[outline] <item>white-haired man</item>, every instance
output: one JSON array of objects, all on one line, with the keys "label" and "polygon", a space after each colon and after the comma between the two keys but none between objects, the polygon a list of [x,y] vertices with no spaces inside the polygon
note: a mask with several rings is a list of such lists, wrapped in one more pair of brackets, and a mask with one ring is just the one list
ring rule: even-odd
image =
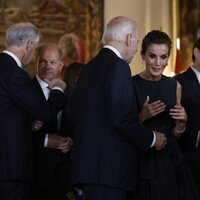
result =
[{"label": "white-haired man", "polygon": [[40,38],[40,31],[32,24],[27,22],[25,23],[17,23],[12,25],[7,29],[6,36],[6,50],[0,54],[0,200],[29,200],[30,185],[32,176],[32,142],[31,125],[32,117],[41,121],[46,122],[50,120],[64,105],[66,101],[66,98],[63,92],[66,86],[63,81],[56,79],[49,83],[49,84],[53,89],[48,102],[40,102],[39,94],[32,84],[30,76],[27,73],[23,68],[32,60],[35,50],[38,45]]},{"label": "white-haired man", "polygon": [[139,29],[136,22],[126,17],[120,16],[112,19],[107,25],[104,31],[103,38],[104,47],[95,58],[90,61],[82,71],[78,80],[76,94],[76,131],[75,135],[73,156],[72,163],[72,183],[81,183],[87,200],[126,200],[126,191],[134,189],[134,183],[136,180],[138,157],[137,159],[138,148],[145,150],[154,145],[157,149],[162,149],[166,143],[166,137],[161,133],[157,133],[147,129],[138,123],[136,123],[136,109],[134,103],[134,97],[132,85],[131,76],[129,65],[137,49],[137,45],[139,38]]}]

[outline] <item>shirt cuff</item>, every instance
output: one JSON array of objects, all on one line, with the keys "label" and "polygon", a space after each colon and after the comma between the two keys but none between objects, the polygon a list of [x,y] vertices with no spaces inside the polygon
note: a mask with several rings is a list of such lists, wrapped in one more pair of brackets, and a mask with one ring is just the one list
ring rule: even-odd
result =
[{"label": "shirt cuff", "polygon": [[64,93],[64,90],[62,88],[58,87],[53,87],[52,91],[53,90],[55,89],[59,90]]},{"label": "shirt cuff", "polygon": [[154,130],[153,132],[153,139],[152,143],[150,147],[153,147],[155,143],[156,137]]},{"label": "shirt cuff", "polygon": [[199,144],[200,140],[200,131],[199,129],[198,133],[195,146],[197,148]]},{"label": "shirt cuff", "polygon": [[48,134],[45,134],[44,147],[47,147],[48,145]]}]

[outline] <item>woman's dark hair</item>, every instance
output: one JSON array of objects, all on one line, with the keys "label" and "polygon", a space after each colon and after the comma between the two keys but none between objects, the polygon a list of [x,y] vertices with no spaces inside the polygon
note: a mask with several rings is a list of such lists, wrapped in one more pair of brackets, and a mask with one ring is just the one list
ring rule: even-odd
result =
[{"label": "woman's dark hair", "polygon": [[194,44],[192,54],[192,59],[194,63],[195,60],[194,49],[197,48],[200,50],[200,38],[197,38],[197,39]]},{"label": "woman's dark hair", "polygon": [[167,45],[167,46],[169,49],[169,54],[170,56],[170,52],[172,44],[171,40],[168,35],[164,32],[158,30],[154,30],[150,32],[143,38],[141,49],[141,53],[142,55],[146,53],[148,47],[152,44],[163,44]]},{"label": "woman's dark hair", "polygon": [[73,92],[76,86],[76,83],[79,75],[82,69],[85,65],[81,63],[76,62],[69,64],[64,73],[63,81],[64,80],[66,82],[67,86],[67,90],[71,91],[72,92]]}]

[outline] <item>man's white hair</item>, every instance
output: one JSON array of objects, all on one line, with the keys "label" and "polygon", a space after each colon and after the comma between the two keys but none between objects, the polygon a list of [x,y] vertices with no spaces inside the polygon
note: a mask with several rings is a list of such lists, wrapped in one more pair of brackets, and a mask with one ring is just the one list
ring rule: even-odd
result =
[{"label": "man's white hair", "polygon": [[133,37],[137,29],[138,31],[138,26],[136,22],[133,20],[127,17],[121,16],[119,16],[112,19],[111,20],[106,26],[104,30],[103,36],[102,37],[102,41],[104,45],[108,43],[110,41],[125,41],[126,39],[127,34],[133,34]]},{"label": "man's white hair", "polygon": [[6,46],[8,47],[14,45],[21,46],[28,41],[31,41],[35,43],[38,43],[40,39],[40,32],[36,26],[29,22],[23,22],[21,23],[17,23],[12,25],[7,29],[6,34]]}]

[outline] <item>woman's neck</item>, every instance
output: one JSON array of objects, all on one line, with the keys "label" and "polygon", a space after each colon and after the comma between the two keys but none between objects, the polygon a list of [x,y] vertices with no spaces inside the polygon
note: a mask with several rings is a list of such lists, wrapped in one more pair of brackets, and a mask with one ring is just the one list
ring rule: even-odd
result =
[{"label": "woman's neck", "polygon": [[148,73],[147,72],[146,70],[142,72],[139,74],[143,79],[150,81],[157,81],[161,79],[162,75],[162,74],[159,76],[152,76]]}]

